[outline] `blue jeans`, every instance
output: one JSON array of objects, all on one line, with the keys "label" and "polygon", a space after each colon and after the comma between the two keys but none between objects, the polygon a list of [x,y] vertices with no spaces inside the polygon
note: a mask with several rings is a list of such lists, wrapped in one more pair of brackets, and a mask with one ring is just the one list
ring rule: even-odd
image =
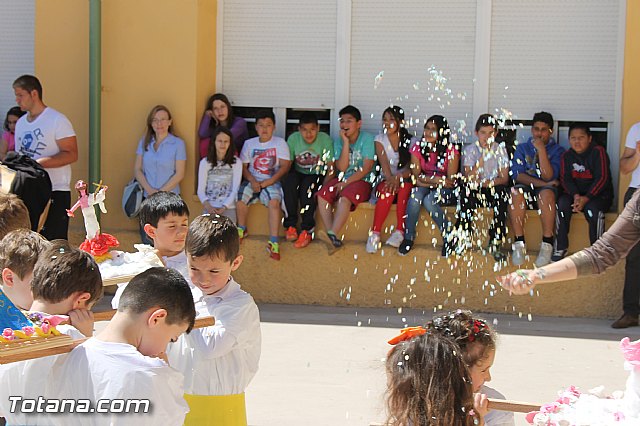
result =
[{"label": "blue jeans", "polygon": [[451,202],[454,198],[454,193],[453,189],[447,188],[414,187],[408,201],[405,225],[405,238],[414,242],[416,234],[416,228],[420,213],[420,208],[423,204],[443,236],[451,226],[451,222],[447,218],[441,204],[445,204]]}]

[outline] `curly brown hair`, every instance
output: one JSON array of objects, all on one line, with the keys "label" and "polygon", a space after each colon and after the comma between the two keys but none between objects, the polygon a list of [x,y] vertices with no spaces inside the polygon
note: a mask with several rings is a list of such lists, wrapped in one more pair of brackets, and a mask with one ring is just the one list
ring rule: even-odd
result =
[{"label": "curly brown hair", "polygon": [[488,357],[491,351],[495,350],[497,337],[495,331],[490,327],[486,321],[478,317],[474,317],[470,310],[458,310],[436,317],[431,321],[426,324],[425,328],[430,331],[440,334],[456,343],[461,349],[463,358],[469,368],[479,361]]},{"label": "curly brown hair", "polygon": [[470,414],[473,407],[473,396],[469,372],[458,347],[453,341],[438,333],[429,332],[399,343],[392,348],[386,359],[387,382],[386,401],[388,413],[387,426],[462,426],[473,425],[476,417]]}]

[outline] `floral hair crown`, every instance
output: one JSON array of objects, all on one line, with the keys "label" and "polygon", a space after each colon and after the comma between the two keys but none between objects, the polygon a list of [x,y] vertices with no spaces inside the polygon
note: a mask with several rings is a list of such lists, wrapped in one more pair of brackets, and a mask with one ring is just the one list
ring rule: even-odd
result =
[{"label": "floral hair crown", "polygon": [[[470,343],[474,342],[477,338],[478,334],[488,330],[488,326],[484,320],[476,319],[469,319],[470,332],[466,339]],[[451,337],[454,335],[450,329],[445,323],[442,317],[437,317],[432,322],[432,327],[443,335],[447,337]],[[457,311],[448,315],[449,319],[454,320],[456,316],[462,313],[461,309]]]}]

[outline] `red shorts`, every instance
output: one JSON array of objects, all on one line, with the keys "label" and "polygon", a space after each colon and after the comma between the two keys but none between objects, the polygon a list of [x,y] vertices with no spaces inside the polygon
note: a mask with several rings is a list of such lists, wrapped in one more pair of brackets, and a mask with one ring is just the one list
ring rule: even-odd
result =
[{"label": "red shorts", "polygon": [[341,197],[346,197],[352,204],[351,211],[354,211],[359,203],[366,202],[369,200],[371,192],[371,184],[362,180],[350,183],[338,194],[334,186],[340,182],[337,178],[333,178],[321,187],[317,193],[317,196],[325,200],[331,204],[333,204]]}]

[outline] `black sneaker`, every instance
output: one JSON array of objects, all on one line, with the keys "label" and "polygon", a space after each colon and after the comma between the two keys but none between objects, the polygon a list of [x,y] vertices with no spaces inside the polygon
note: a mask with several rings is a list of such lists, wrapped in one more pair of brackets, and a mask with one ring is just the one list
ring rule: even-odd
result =
[{"label": "black sneaker", "polygon": [[496,262],[500,262],[505,260],[507,256],[506,255],[506,254],[502,252],[501,247],[499,244],[490,244],[487,249],[487,250],[493,257]]},{"label": "black sneaker", "polygon": [[339,249],[343,246],[342,242],[336,235],[330,234],[322,230],[317,232],[316,233],[316,237],[325,244],[328,250],[328,255],[332,255]]},{"label": "black sneaker", "polygon": [[555,248],[552,254],[551,261],[556,262],[562,260],[566,255],[568,250],[556,249]]},{"label": "black sneaker", "polygon": [[457,236],[451,235],[443,237],[443,244],[441,252],[441,257],[448,257],[452,255],[457,254],[461,255],[463,252],[463,248],[459,247],[458,240]]},{"label": "black sneaker", "polygon": [[414,241],[405,238],[403,240],[398,248],[398,253],[403,256],[409,253],[409,252],[412,248],[414,243]]},{"label": "black sneaker", "polygon": [[327,234],[332,244],[335,248],[339,248],[343,246],[343,242],[334,234]]}]

